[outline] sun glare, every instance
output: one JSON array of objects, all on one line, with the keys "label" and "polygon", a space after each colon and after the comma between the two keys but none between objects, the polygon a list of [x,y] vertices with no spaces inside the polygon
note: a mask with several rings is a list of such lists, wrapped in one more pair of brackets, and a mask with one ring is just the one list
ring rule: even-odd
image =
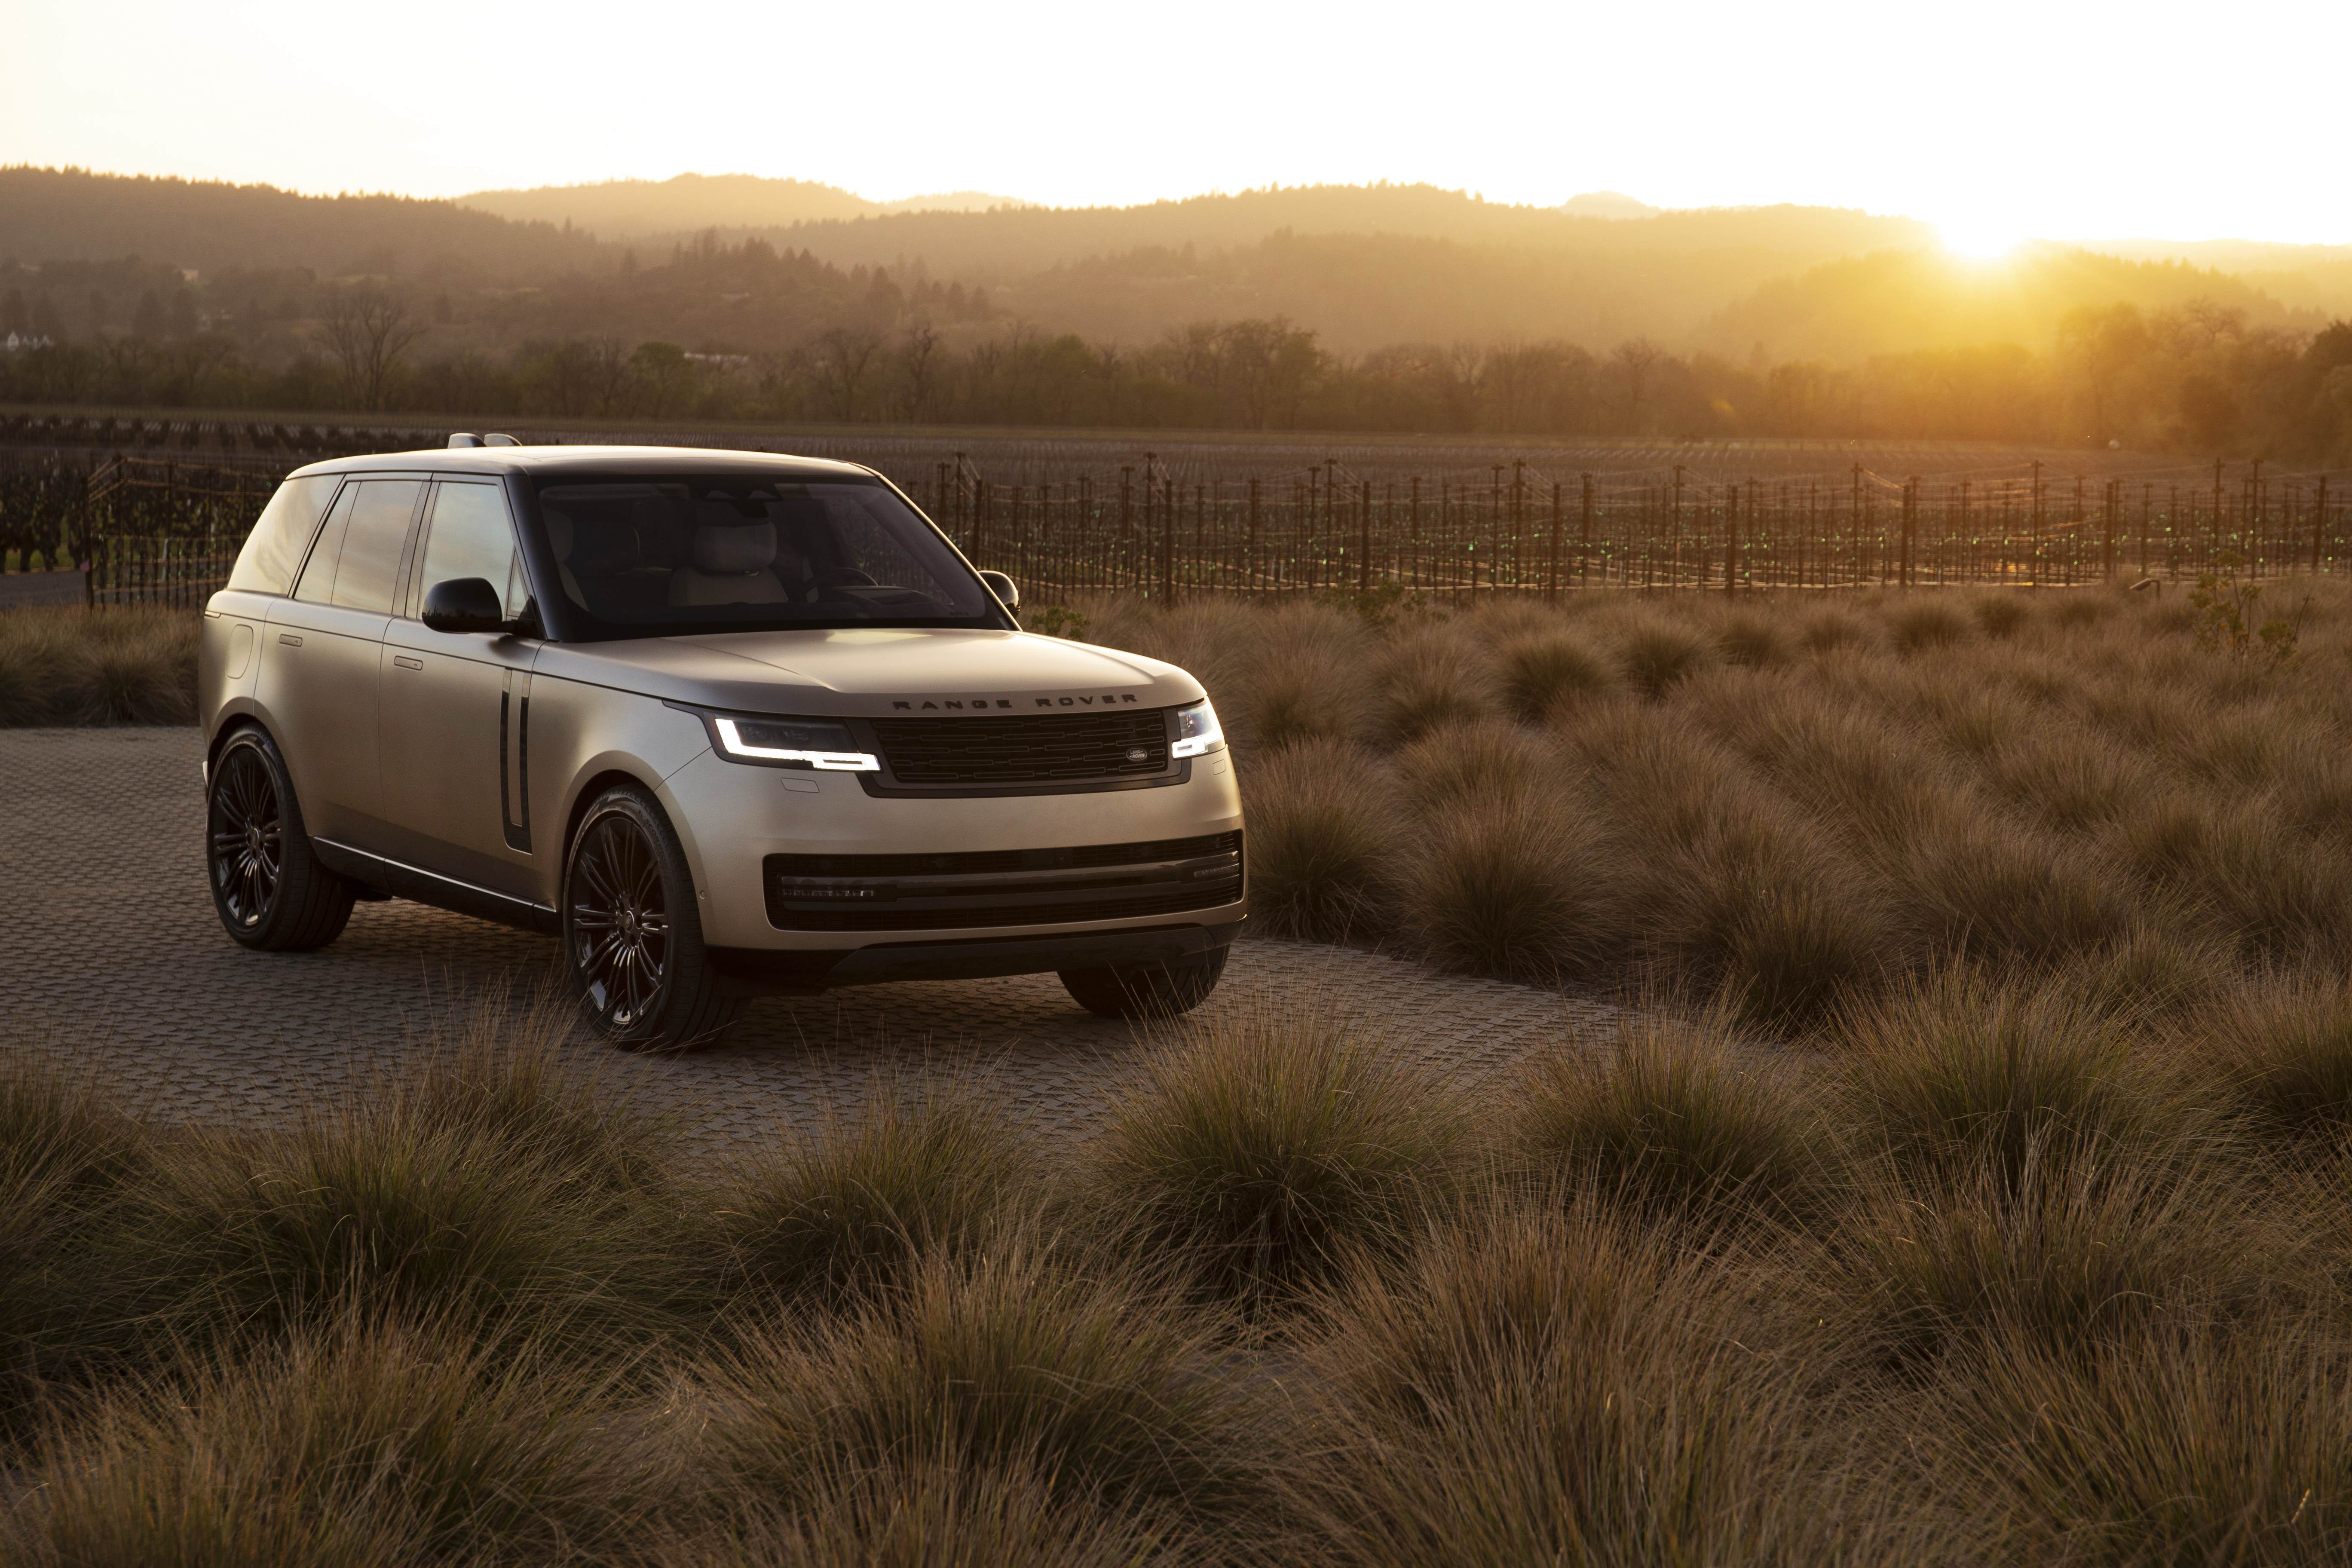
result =
[{"label": "sun glare", "polygon": [[2006,258],[2023,242],[2023,237],[1994,221],[1963,219],[1940,221],[1936,226],[1942,245],[1955,255],[1973,260],[1990,261]]}]

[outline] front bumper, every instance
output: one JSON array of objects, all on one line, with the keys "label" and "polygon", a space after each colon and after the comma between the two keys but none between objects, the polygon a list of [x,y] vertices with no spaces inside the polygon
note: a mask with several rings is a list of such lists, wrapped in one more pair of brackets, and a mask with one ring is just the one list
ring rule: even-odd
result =
[{"label": "front bumper", "polygon": [[[745,766],[706,752],[671,774],[662,790],[695,873],[705,942],[731,954],[730,969],[789,986],[859,984],[866,979],[1032,973],[1088,962],[1153,962],[1158,947],[1133,959],[1056,956],[1055,943],[1105,940],[1125,952],[1139,933],[1230,931],[1246,916],[1246,883],[1229,902],[1156,915],[1106,908],[1106,919],[1004,924],[1003,916],[926,928],[782,929],[772,916],[772,880],[763,868],[771,857],[970,857],[995,852],[1034,852],[1195,839],[1240,832],[1241,805],[1228,752],[1198,760],[1184,781],[1148,789],[981,797],[890,798],[868,795],[856,775]],[[1172,939],[1190,944],[1175,957],[1218,943],[1195,936]]]}]

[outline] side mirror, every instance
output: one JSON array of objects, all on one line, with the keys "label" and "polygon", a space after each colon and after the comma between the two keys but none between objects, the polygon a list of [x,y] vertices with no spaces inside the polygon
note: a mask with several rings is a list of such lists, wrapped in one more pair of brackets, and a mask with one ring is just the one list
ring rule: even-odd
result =
[{"label": "side mirror", "polygon": [[1010,576],[1001,571],[979,570],[977,574],[1008,610],[1018,610],[1020,598],[1018,587]]},{"label": "side mirror", "polygon": [[426,594],[421,618],[427,627],[446,633],[497,633],[503,630],[503,608],[499,593],[487,580],[477,577],[444,581],[433,585]]}]

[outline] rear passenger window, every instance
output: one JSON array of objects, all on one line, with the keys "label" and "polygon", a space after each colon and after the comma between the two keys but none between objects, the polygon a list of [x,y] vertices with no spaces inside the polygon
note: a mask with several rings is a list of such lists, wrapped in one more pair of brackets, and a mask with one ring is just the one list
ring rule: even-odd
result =
[{"label": "rear passenger window", "polygon": [[272,594],[286,593],[321,512],[341,478],[337,474],[289,479],[278,487],[247,537],[226,584],[229,589]]},{"label": "rear passenger window", "polygon": [[360,487],[354,484],[344,487],[323,527],[301,574],[294,597],[301,601],[324,604],[330,601],[341,544]]},{"label": "rear passenger window", "polygon": [[387,614],[393,608],[395,583],[422,486],[417,480],[373,480],[363,483],[345,536],[332,595],[334,605]]},{"label": "rear passenger window", "polygon": [[417,603],[438,583],[467,578],[485,579],[500,595],[508,617],[519,616],[528,595],[503,495],[497,485],[442,482],[436,489],[420,577]]}]

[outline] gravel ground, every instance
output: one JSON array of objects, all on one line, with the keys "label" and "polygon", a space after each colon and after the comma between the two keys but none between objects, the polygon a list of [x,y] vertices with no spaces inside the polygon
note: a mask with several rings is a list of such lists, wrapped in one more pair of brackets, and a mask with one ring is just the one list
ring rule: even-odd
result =
[{"label": "gravel ground", "polygon": [[[219,930],[204,885],[198,735],[193,730],[0,731],[0,792],[15,822],[0,852],[0,988],[23,1045],[82,1061],[114,1081],[141,1112],[165,1121],[249,1123],[356,1086],[398,1063],[436,1024],[478,1006],[518,1006],[553,973],[553,941],[404,902],[360,904],[344,935],[322,952],[291,955],[246,952]],[[618,1085],[676,1117],[688,1150],[711,1158],[855,1104],[879,1072],[963,1074],[992,1085],[1046,1132],[1082,1137],[1119,1087],[1133,1081],[1150,1033],[1086,1015],[1049,975],[983,981],[911,983],[759,1002],[721,1047],[684,1058],[632,1056],[580,1035],[573,1043]],[[1407,960],[1305,942],[1255,937],[1237,945],[1220,989],[1196,1017],[1250,1007],[1313,1008],[1362,1019],[1396,1049],[1467,1079],[1504,1070],[1545,1041],[1604,1038],[1618,1015],[1609,1004],[1572,994],[1445,974]]]}]

